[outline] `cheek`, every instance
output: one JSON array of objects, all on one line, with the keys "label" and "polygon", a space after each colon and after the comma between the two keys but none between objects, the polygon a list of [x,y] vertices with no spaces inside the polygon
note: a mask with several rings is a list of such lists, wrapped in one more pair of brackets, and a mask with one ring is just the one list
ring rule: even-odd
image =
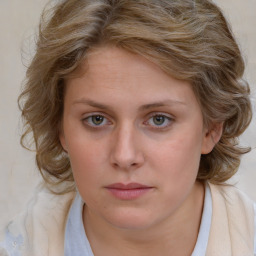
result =
[{"label": "cheek", "polygon": [[99,191],[100,192],[99,188],[103,185],[99,183],[104,173],[101,162],[100,156],[101,152],[97,151],[94,147],[88,147],[78,147],[74,150],[70,156],[71,167],[76,185],[78,190],[84,201],[88,204],[93,205],[97,205],[100,197]]},{"label": "cheek", "polygon": [[81,139],[73,139],[71,144],[69,144],[69,155],[72,169],[75,180],[77,184],[81,183],[90,185],[92,181],[97,181],[102,174],[104,170],[103,165],[107,158],[106,153],[106,149],[104,144],[102,141],[100,144],[92,140],[86,139]]},{"label": "cheek", "polygon": [[154,169],[158,169],[159,171],[163,173],[163,176],[168,177],[167,176],[178,182],[180,180],[186,180],[186,177],[191,179],[196,177],[198,171],[201,154],[201,137],[196,134],[189,134],[191,135],[174,136],[166,141],[165,143],[161,142],[161,144],[153,147],[148,147],[151,148],[149,154],[151,157],[151,163]]}]

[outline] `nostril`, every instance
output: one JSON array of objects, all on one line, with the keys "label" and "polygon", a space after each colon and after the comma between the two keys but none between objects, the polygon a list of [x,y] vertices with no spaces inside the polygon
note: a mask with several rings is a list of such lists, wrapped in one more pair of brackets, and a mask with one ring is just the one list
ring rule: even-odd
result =
[{"label": "nostril", "polygon": [[116,167],[120,166],[116,163],[113,163],[114,168],[115,167]]}]

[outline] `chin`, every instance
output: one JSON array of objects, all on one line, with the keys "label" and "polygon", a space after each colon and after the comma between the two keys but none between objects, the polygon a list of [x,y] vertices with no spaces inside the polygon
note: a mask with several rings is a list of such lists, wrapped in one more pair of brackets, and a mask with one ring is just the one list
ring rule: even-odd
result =
[{"label": "chin", "polygon": [[105,216],[105,218],[109,223],[117,228],[121,229],[134,230],[142,230],[148,228],[152,225],[153,225],[152,217],[148,216],[148,213],[143,212],[139,213],[137,212],[133,213],[129,211],[125,213],[124,212],[114,213],[110,215],[112,216]]}]

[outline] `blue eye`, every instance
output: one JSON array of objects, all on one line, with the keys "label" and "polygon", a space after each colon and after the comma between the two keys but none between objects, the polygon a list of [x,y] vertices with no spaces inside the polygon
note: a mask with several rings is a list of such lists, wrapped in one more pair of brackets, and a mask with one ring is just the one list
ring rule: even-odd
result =
[{"label": "blue eye", "polygon": [[92,115],[84,119],[90,126],[102,126],[106,124],[107,123],[107,119],[104,116],[100,115]]},{"label": "blue eye", "polygon": [[148,119],[147,124],[149,124],[151,126],[158,128],[164,128],[168,127],[171,123],[172,122],[172,118],[165,115],[159,114],[157,114],[149,118],[149,121]]}]

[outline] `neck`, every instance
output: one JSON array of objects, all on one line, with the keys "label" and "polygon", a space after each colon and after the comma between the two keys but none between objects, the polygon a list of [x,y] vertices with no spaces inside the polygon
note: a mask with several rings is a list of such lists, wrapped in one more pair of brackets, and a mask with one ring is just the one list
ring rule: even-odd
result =
[{"label": "neck", "polygon": [[204,194],[204,186],[200,183],[196,183],[191,194],[184,202],[169,218],[162,222],[144,229],[138,229],[132,230],[119,228],[112,225],[91,213],[86,207],[84,207],[83,218],[85,230],[95,256],[112,256],[121,255],[125,256],[164,255],[173,255],[186,256],[191,255],[197,240],[203,208]]}]

